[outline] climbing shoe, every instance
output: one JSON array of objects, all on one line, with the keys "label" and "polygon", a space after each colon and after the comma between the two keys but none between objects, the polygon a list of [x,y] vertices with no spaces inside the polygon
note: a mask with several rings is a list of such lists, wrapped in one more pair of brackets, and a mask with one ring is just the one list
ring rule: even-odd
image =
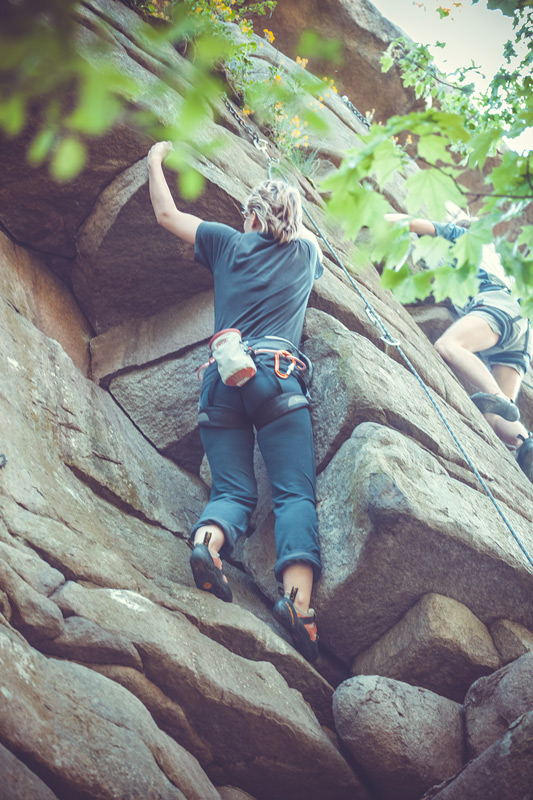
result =
[{"label": "climbing shoe", "polygon": [[285,595],[276,603],[273,609],[273,615],[290,633],[295,647],[310,663],[314,662],[318,656],[318,635],[314,611],[310,610],[307,615],[297,610],[294,605],[297,589],[292,588],[290,596]]},{"label": "climbing shoe", "polygon": [[528,438],[524,439],[522,444],[518,450],[516,459],[518,464],[525,474],[528,479],[533,483],[533,435],[530,431]]},{"label": "climbing shoe", "polygon": [[482,392],[476,392],[470,398],[480,411],[483,414],[493,413],[498,415],[510,422],[518,421],[520,417],[520,413],[518,408],[513,401],[499,395]]},{"label": "climbing shoe", "polygon": [[209,532],[205,534],[204,543],[194,546],[190,558],[190,564],[196,586],[200,589],[213,594],[220,599],[226,602],[232,602],[232,592],[227,579],[222,569],[222,563],[220,558],[212,555],[208,548],[211,535]]}]

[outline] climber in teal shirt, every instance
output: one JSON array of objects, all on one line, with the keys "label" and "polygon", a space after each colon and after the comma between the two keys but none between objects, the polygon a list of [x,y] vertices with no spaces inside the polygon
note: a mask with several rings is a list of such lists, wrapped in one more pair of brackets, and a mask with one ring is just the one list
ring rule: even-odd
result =
[{"label": "climber in teal shirt", "polygon": [[[315,459],[309,405],[305,385],[298,370],[304,366],[299,349],[306,307],[314,280],[322,274],[321,252],[315,237],[304,229],[299,191],[281,181],[265,181],[250,192],[244,210],[244,233],[217,222],[207,222],[177,209],[163,174],[162,163],[172,146],[166,141],[153,146],[148,156],[150,197],[158,222],[177,236],[195,245],[195,259],[212,272],[214,280],[215,329],[211,360],[204,373],[199,406],[199,429],[211,470],[212,484],[210,499],[191,534],[193,549],[190,562],[196,586],[229,603],[233,596],[220,560],[230,554],[238,537],[245,534],[258,497],[253,467],[254,431],[269,474],[274,505],[276,553],[275,576],[283,585],[283,595],[273,608],[274,616],[288,629],[298,650],[311,662],[318,656],[318,639],[314,612],[309,608],[313,582],[321,573],[315,491]],[[219,346],[234,348],[224,367]],[[226,366],[242,358],[243,349],[247,357],[234,373]]]}]

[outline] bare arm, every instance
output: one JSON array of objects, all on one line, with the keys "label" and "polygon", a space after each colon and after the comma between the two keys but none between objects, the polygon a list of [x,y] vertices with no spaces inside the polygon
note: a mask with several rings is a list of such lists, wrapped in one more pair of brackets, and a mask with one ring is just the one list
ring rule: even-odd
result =
[{"label": "bare arm", "polygon": [[435,227],[432,222],[421,218],[416,218],[410,219],[407,214],[396,214],[392,213],[390,214],[385,214],[384,217],[388,222],[409,222],[409,231],[421,235],[428,235],[435,236],[436,232]]},{"label": "bare arm", "polygon": [[171,142],[158,142],[150,149],[147,159],[149,182],[150,197],[156,218],[158,223],[175,235],[191,244],[195,243],[197,229],[202,220],[196,216],[179,211],[175,204],[163,172],[162,163],[172,148]]},{"label": "bare arm", "polygon": [[419,235],[427,235],[436,236],[436,230],[434,225],[431,221],[420,218],[417,218],[409,220],[409,230]]}]

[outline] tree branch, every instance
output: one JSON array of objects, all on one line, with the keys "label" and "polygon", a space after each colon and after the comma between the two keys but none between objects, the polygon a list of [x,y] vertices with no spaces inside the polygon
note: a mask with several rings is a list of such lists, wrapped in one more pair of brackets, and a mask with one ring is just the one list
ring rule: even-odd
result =
[{"label": "tree branch", "polygon": [[[458,181],[446,172],[445,169],[429,162],[425,159],[417,155],[416,160],[417,162],[421,162],[427,166],[435,169],[448,177],[451,177],[456,183],[458,189],[464,196],[468,196],[476,198],[489,197],[525,200],[529,199],[533,200],[533,194],[516,195],[514,194],[499,194],[491,192],[476,192],[465,189],[460,185]],[[533,192],[533,186],[531,181],[531,177],[529,173],[529,159],[527,165],[527,172],[528,182]],[[447,166],[458,170],[463,168],[448,164]]]}]

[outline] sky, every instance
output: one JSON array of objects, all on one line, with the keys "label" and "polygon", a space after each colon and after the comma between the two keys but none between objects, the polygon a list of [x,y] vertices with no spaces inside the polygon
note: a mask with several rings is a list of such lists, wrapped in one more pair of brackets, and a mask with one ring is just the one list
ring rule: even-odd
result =
[{"label": "sky", "polygon": [[[481,0],[474,4],[466,0],[464,9],[454,9],[449,17],[441,19],[436,9],[439,4],[434,0],[371,0],[382,14],[397,25],[415,41],[425,44],[434,45],[436,41],[447,42],[444,49],[432,47],[431,51],[439,68],[446,72],[450,72],[457,67],[470,65],[472,59],[486,76],[486,82],[479,78],[475,83],[480,89],[485,88],[487,83],[503,63],[503,46],[507,40],[513,38],[512,20],[500,11],[488,11],[486,0]],[[529,130],[518,140],[507,144],[520,152],[525,148],[533,150],[533,130]],[[442,6],[452,5],[442,2]],[[474,80],[473,74],[469,80]]]}]

